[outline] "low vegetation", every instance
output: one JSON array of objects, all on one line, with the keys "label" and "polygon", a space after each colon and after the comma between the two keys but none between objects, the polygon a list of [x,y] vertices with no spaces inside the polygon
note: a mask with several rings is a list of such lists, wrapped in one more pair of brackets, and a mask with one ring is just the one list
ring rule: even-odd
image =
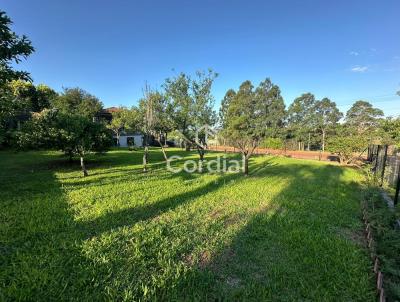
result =
[{"label": "low vegetation", "polygon": [[[274,300],[283,301],[306,300],[375,301],[374,278],[369,257],[363,246],[360,215],[361,176],[356,170],[327,163],[268,157],[255,157],[250,160],[251,172],[247,178],[237,174],[182,173],[174,174],[165,170],[162,151],[150,148],[149,172],[142,173],[142,151],[122,150],[111,151],[104,155],[89,155],[87,164],[91,171],[88,177],[82,178],[78,169],[67,164],[61,153],[51,152],[1,153],[0,170],[0,250],[0,300],[141,300],[145,301],[166,300]],[[197,159],[197,153],[168,149],[169,153]],[[216,157],[216,153],[207,153],[205,160]]]},{"label": "low vegetation", "polygon": [[374,252],[379,259],[384,278],[383,285],[388,301],[400,301],[400,295],[400,231],[398,222],[400,218],[400,213],[398,209],[390,209],[382,197],[380,191],[373,187],[366,191],[365,199],[366,203],[367,217],[372,229],[373,237],[376,241],[374,248]]}]

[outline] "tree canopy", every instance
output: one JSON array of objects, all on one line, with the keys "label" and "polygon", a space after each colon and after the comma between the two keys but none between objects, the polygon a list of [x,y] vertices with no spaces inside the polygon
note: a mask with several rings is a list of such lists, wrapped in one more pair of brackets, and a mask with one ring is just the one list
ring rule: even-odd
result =
[{"label": "tree canopy", "polygon": [[84,117],[93,118],[102,110],[103,106],[102,102],[96,97],[92,95],[86,91],[80,88],[64,88],[64,91],[58,97],[53,100],[52,105],[53,107],[58,109],[61,112],[67,114],[74,114],[84,116]]},{"label": "tree canopy", "polygon": [[24,35],[19,36],[9,28],[12,24],[11,19],[7,16],[5,12],[0,10],[0,87],[4,86],[8,82],[12,80],[16,80],[21,79],[26,80],[30,80],[29,73],[22,71],[17,71],[12,67],[12,63],[19,63],[23,59],[29,56],[34,50],[30,40]]}]

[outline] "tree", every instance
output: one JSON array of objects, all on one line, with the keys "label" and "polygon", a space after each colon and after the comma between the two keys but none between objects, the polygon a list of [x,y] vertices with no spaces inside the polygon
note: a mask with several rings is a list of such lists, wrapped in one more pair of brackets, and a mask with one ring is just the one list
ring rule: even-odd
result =
[{"label": "tree", "polygon": [[282,108],[279,104],[283,101],[280,92],[279,87],[271,83],[269,79],[266,80],[260,84],[255,91],[251,81],[244,81],[235,94],[230,93],[232,96],[222,109],[220,113],[224,122],[221,133],[231,144],[240,150],[243,158],[244,170],[244,174],[248,175],[249,169],[248,165],[249,159],[253,154],[255,149],[259,144],[270,133],[269,128],[275,129],[282,122],[283,114],[280,118],[275,112],[281,112]]},{"label": "tree", "polygon": [[236,93],[233,89],[229,89],[226,93],[222,101],[221,100],[221,105],[219,113],[219,117],[220,125],[222,129],[226,127],[227,121],[225,120],[227,116],[227,112],[230,104],[233,98],[235,97]]},{"label": "tree", "polygon": [[[170,105],[167,100],[160,92],[151,90],[149,86],[146,85],[145,91],[144,93],[145,97],[139,102],[139,109],[143,117],[142,130],[145,134],[146,137],[151,137],[160,144],[165,161],[169,160],[168,159],[164,147],[166,140],[167,133],[173,129],[173,125],[171,120],[169,116],[170,109]],[[145,145],[145,154],[144,163],[147,162],[147,155],[148,149]],[[162,141],[164,138],[164,144]],[[145,137],[146,143],[147,141]]]},{"label": "tree", "polygon": [[[184,136],[189,136],[189,132],[190,126],[192,122],[191,119],[192,115],[190,113],[192,110],[192,99],[190,95],[190,80],[189,76],[181,72],[177,77],[171,78],[167,78],[164,84],[165,94],[171,104],[171,110],[170,115],[173,122],[173,128],[178,131]],[[188,141],[184,140],[186,151],[190,150],[190,145]]]},{"label": "tree", "polygon": [[369,139],[366,135],[358,133],[356,128],[349,127],[348,125],[339,125],[336,135],[329,138],[329,142],[328,149],[333,153],[338,155],[340,164],[345,165],[354,164],[355,162],[366,149],[369,143]]},{"label": "tree", "polygon": [[20,148],[28,149],[51,149],[60,150],[69,155],[79,155],[83,177],[88,175],[84,159],[87,154],[91,152],[106,152],[112,143],[112,137],[108,129],[101,123],[94,122],[87,117],[79,115],[69,115],[59,112],[55,109],[46,109],[39,113],[33,113],[31,120],[24,125],[22,130],[17,135],[18,144]]},{"label": "tree", "polygon": [[28,73],[23,71],[15,71],[12,66],[12,62],[18,64],[22,58],[27,58],[34,50],[30,40],[24,35],[21,37],[11,30],[10,27],[12,23],[11,19],[8,17],[4,11],[0,11],[0,88],[4,87],[6,83],[12,80],[19,80],[17,79],[29,80],[30,78]]},{"label": "tree", "polygon": [[207,73],[200,71],[196,72],[196,78],[192,82],[192,96],[193,102],[192,111],[190,112],[192,124],[191,127],[191,132],[187,133],[187,137],[191,143],[195,145],[200,158],[200,172],[202,169],[202,163],[204,159],[205,151],[207,144],[206,138],[210,127],[214,126],[217,121],[217,116],[214,110],[214,99],[211,92],[212,85],[218,74],[209,69]]},{"label": "tree", "polygon": [[305,144],[303,143],[308,139],[308,151],[310,148],[311,132],[315,130],[314,117],[314,110],[316,101],[314,95],[310,93],[306,93],[295,99],[293,103],[289,106],[288,111],[288,121],[289,131],[292,132],[295,137],[299,143],[299,149],[303,149],[305,148],[300,146]]},{"label": "tree", "polygon": [[119,147],[119,142],[121,133],[127,128],[127,126],[129,115],[129,111],[130,110],[125,107],[119,107],[118,109],[112,112],[112,118],[111,122],[107,125],[107,128],[111,130],[114,133],[117,140],[117,144]]},{"label": "tree", "polygon": [[400,117],[394,118],[389,117],[381,121],[380,128],[380,137],[384,140],[380,143],[387,144],[395,144],[400,147]]},{"label": "tree", "polygon": [[348,126],[356,128],[359,134],[365,133],[368,129],[376,128],[379,124],[380,118],[382,118],[384,114],[382,110],[375,108],[368,102],[360,100],[354,103],[352,107],[347,111],[345,121]]},{"label": "tree", "polygon": [[335,102],[333,102],[327,98],[323,98],[322,100],[316,101],[314,111],[315,109],[315,118],[316,128],[321,132],[322,136],[322,151],[325,152],[325,143],[327,131],[334,129],[337,125],[339,121],[343,116],[343,115],[338,109]]},{"label": "tree", "polygon": [[166,96],[170,102],[170,113],[171,119],[174,123],[174,129],[179,131],[182,135],[187,150],[194,145],[198,152],[201,162],[203,161],[205,153],[206,141],[205,142],[206,132],[206,128],[215,125],[217,118],[216,112],[214,110],[214,99],[212,95],[211,90],[214,80],[219,75],[210,69],[206,72],[198,71],[193,79],[187,75],[183,73],[176,77],[167,79],[164,85]]},{"label": "tree", "polygon": [[52,105],[53,107],[58,109],[61,112],[66,114],[79,115],[92,119],[102,110],[103,106],[102,102],[96,97],[90,94],[84,90],[80,88],[65,88],[62,94],[53,100]]},{"label": "tree", "polygon": [[44,84],[39,84],[37,87],[30,82],[21,80],[14,80],[9,83],[12,92],[14,97],[19,103],[19,110],[26,112],[39,112],[44,109],[49,108],[52,101],[57,97],[57,93],[52,89]]},{"label": "tree", "polygon": [[0,10],[0,147],[6,139],[7,133],[7,122],[19,109],[20,102],[16,101],[8,84],[10,81],[19,79],[28,80],[30,79],[28,72],[14,70],[12,63],[18,64],[23,58],[26,58],[35,50],[26,36],[21,37],[11,30],[12,22],[5,12]]}]

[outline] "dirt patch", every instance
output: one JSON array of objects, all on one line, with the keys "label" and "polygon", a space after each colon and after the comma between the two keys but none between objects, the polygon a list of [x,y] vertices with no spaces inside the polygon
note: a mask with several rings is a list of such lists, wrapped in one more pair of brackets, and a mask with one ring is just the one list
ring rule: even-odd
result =
[{"label": "dirt patch", "polygon": [[211,258],[211,254],[210,252],[206,250],[201,252],[199,258],[199,267],[203,269],[207,267],[209,265]]},{"label": "dirt patch", "polygon": [[362,230],[356,231],[348,229],[341,229],[339,230],[338,231],[339,235],[344,238],[360,246],[366,246],[366,242],[364,234]]}]

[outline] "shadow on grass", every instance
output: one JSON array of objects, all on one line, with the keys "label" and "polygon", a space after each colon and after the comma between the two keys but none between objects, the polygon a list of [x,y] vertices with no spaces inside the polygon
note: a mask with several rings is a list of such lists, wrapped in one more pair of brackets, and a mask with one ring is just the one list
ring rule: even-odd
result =
[{"label": "shadow on grass", "polygon": [[[80,244],[88,238],[125,226],[130,226],[142,221],[150,220],[165,212],[195,201],[198,197],[215,192],[231,181],[238,183],[260,178],[273,177],[285,179],[287,186],[284,191],[274,197],[274,207],[260,209],[236,235],[232,243],[215,252],[210,260],[200,266],[195,264],[176,280],[158,289],[153,298],[160,297],[179,300],[264,300],[311,300],[320,298],[324,300],[357,300],[361,297],[369,298],[365,282],[368,278],[363,255],[344,239],[337,236],[337,228],[348,228],[358,211],[358,204],[354,204],[358,185],[340,181],[344,169],[335,166],[323,165],[314,167],[306,164],[279,165],[267,160],[260,164],[252,162],[250,167],[252,174],[246,178],[239,174],[218,175],[218,182],[211,181],[193,190],[163,199],[153,203],[109,213],[90,221],[75,221],[59,183],[50,170],[41,170],[33,177],[22,169],[16,171],[12,182],[1,182],[0,189],[3,212],[1,218],[0,284],[3,289],[0,294],[1,300],[44,300],[48,299],[89,300],[122,299],[122,292],[106,293],[105,284],[112,278],[119,278],[102,263],[94,263],[82,254]],[[116,175],[93,171],[93,175],[80,181],[68,181],[66,186],[88,186],[146,177],[150,180],[158,177],[177,178],[183,181],[194,179],[198,176],[184,173],[159,175],[159,169],[146,174],[120,169],[127,155],[110,154],[110,159],[104,159],[103,163],[109,163]],[[1,172],[5,177],[7,163],[1,166]],[[133,157],[140,163],[141,157],[139,153]],[[144,293],[135,293],[139,300]],[[132,154],[128,153],[130,164]]]}]

